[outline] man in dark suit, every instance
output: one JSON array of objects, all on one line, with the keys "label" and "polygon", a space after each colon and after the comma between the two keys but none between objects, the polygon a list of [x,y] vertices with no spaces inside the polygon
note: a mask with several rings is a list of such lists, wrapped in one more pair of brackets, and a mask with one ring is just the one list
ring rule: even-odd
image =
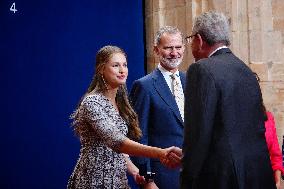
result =
[{"label": "man in dark suit", "polygon": [[181,189],[207,189],[211,188],[222,189],[270,189],[275,188],[272,171],[265,139],[264,119],[261,104],[261,97],[260,88],[255,76],[248,66],[242,61],[234,55],[228,47],[230,43],[229,36],[230,31],[227,18],[221,13],[211,11],[202,14],[196,18],[193,27],[192,36],[188,37],[191,43],[192,53],[197,62],[192,64],[189,68],[187,74],[187,83],[185,93],[185,121],[183,151],[181,178]]},{"label": "man in dark suit", "polygon": [[[176,146],[181,148],[183,139],[183,119],[184,99],[183,88],[185,84],[185,74],[178,71],[178,67],[182,60],[184,51],[184,42],[182,34],[177,28],[169,26],[165,26],[158,31],[155,38],[154,52],[158,55],[160,62],[158,66],[153,72],[134,82],[130,94],[130,100],[138,115],[140,127],[143,133],[140,143],[163,148],[170,146]],[[148,171],[156,173],[155,174],[154,182],[150,182],[144,185],[143,188],[175,189],[179,188],[179,169],[169,169],[165,167],[157,160],[153,159],[133,158],[134,163],[138,166],[140,173]]]}]

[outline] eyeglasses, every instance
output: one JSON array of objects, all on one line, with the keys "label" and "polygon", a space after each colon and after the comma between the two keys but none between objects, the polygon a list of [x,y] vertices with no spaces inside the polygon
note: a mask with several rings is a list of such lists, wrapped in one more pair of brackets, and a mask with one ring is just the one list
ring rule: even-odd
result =
[{"label": "eyeglasses", "polygon": [[195,33],[195,34],[185,37],[185,39],[187,43],[191,43],[193,39],[193,37],[194,37],[199,33]]}]

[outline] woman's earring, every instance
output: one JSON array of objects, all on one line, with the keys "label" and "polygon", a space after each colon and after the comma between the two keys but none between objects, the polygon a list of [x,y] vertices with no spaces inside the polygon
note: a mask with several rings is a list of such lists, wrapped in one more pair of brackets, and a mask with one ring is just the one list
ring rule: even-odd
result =
[{"label": "woman's earring", "polygon": [[105,80],[102,74],[101,76],[102,80],[106,89],[107,91],[108,89],[108,85]]}]

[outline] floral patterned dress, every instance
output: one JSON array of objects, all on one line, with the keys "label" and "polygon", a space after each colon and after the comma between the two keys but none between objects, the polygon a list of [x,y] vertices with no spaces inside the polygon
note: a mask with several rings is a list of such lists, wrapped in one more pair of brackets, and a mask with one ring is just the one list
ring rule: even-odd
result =
[{"label": "floral patterned dress", "polygon": [[129,189],[126,173],[127,170],[125,158],[123,154],[117,152],[123,140],[125,141],[128,128],[125,122],[111,103],[103,94],[96,94],[85,97],[77,111],[78,115],[74,122],[76,127],[80,127],[80,140],[81,144],[80,155],[74,170],[68,182],[67,189]]}]

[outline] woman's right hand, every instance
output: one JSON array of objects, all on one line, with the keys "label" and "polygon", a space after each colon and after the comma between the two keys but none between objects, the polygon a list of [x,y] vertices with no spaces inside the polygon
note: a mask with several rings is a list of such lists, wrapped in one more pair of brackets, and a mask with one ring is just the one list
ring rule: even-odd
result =
[{"label": "woman's right hand", "polygon": [[147,183],[145,179],[145,177],[140,175],[139,172],[134,174],[133,173],[133,177],[136,183],[136,184],[141,185],[143,185]]},{"label": "woman's right hand", "polygon": [[182,150],[180,148],[174,146],[164,149],[163,150],[160,157],[160,162],[164,165],[169,168],[175,168],[179,166],[180,166],[181,158],[182,154]]}]

